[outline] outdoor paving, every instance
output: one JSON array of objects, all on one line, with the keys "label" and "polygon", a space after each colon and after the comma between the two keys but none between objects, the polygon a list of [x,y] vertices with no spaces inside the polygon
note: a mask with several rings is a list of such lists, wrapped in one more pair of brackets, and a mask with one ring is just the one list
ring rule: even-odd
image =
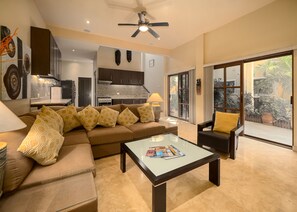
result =
[{"label": "outdoor paving", "polygon": [[283,144],[287,145],[292,146],[292,130],[263,124],[248,121],[244,121],[244,134],[264,139]]}]

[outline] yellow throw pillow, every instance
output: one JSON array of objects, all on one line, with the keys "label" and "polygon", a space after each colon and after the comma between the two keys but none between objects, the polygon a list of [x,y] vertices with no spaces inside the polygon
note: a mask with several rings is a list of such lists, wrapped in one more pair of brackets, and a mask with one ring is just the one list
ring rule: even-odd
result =
[{"label": "yellow throw pillow", "polygon": [[132,112],[127,108],[123,110],[119,115],[117,119],[117,123],[121,124],[119,125],[128,126],[133,125],[135,123],[140,119],[132,113],[134,112]]},{"label": "yellow throw pillow", "polygon": [[225,133],[230,134],[230,131],[236,127],[238,123],[239,114],[229,113],[220,112],[216,112],[215,117],[215,122],[214,126],[213,131],[221,132]]},{"label": "yellow throw pillow", "polygon": [[149,122],[155,121],[155,119],[154,112],[152,106],[148,105],[143,105],[145,106],[138,107],[137,109],[140,115],[140,122],[144,123]]},{"label": "yellow throw pillow", "polygon": [[64,130],[63,128],[64,133],[68,132],[77,127],[81,126],[81,124],[79,120],[76,117],[77,114],[76,107],[72,105],[70,105],[66,107],[57,111],[58,114],[63,118],[64,124]]},{"label": "yellow throw pillow", "polygon": [[39,114],[40,117],[51,127],[56,130],[62,135],[63,135],[63,133],[64,123],[62,118],[57,112],[50,108],[46,106],[42,106],[41,111]]},{"label": "yellow throw pillow", "polygon": [[60,133],[48,126],[48,125],[38,114],[37,117],[29,132],[22,142],[17,151],[22,152],[24,155],[33,159],[41,165],[49,165],[55,163],[57,160],[58,154],[64,140],[64,138]]},{"label": "yellow throw pillow", "polygon": [[77,117],[80,122],[87,131],[91,131],[92,129],[96,127],[98,121],[99,113],[99,112],[90,105],[89,105],[81,111],[77,113],[76,117]]},{"label": "yellow throw pillow", "polygon": [[105,107],[103,107],[100,113],[98,121],[98,124],[104,127],[115,127],[119,113],[118,111]]}]

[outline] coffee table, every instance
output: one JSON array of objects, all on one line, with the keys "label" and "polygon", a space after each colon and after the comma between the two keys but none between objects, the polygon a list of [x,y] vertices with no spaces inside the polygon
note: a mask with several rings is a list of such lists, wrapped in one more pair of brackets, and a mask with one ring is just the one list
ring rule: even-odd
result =
[{"label": "coffee table", "polygon": [[[126,152],[152,183],[152,211],[157,212],[166,212],[166,182],[178,176],[208,163],[209,165],[209,181],[218,186],[220,185],[220,158],[219,154],[213,153],[200,147],[173,134],[166,134],[164,135],[152,136],[152,137],[131,142],[123,143],[121,145],[121,153],[120,168],[124,174],[126,171]],[[172,145],[185,154],[185,156],[180,157],[167,160],[163,158],[155,158],[147,157],[146,153],[149,147],[158,146],[165,146],[168,145]]]}]

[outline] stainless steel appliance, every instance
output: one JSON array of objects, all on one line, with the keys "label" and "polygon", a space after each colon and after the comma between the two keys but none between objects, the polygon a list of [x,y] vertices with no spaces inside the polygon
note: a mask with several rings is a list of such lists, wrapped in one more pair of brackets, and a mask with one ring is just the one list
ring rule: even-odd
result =
[{"label": "stainless steel appliance", "polygon": [[61,80],[62,94],[62,98],[65,99],[71,99],[72,103],[75,103],[76,91],[75,82],[71,80],[63,80],[62,82]]},{"label": "stainless steel appliance", "polygon": [[111,97],[97,97],[97,104],[98,106],[107,105],[111,105],[112,104],[112,100]]}]

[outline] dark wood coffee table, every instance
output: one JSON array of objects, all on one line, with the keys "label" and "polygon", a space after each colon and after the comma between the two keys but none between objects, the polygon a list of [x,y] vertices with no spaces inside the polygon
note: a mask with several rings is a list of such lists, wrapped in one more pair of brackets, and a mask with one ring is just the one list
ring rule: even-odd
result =
[{"label": "dark wood coffee table", "polygon": [[[209,181],[218,186],[220,185],[220,158],[219,154],[213,153],[202,148],[173,134],[162,135],[154,136],[149,138],[121,144],[121,153],[120,168],[124,174],[126,171],[126,152],[152,183],[152,211],[157,212],[166,212],[166,181],[167,181],[178,176],[208,163],[209,165]],[[166,160],[163,158],[152,158],[145,156],[149,147],[158,146],[166,146],[168,145],[173,145],[186,155],[185,156],[177,158]]]}]

